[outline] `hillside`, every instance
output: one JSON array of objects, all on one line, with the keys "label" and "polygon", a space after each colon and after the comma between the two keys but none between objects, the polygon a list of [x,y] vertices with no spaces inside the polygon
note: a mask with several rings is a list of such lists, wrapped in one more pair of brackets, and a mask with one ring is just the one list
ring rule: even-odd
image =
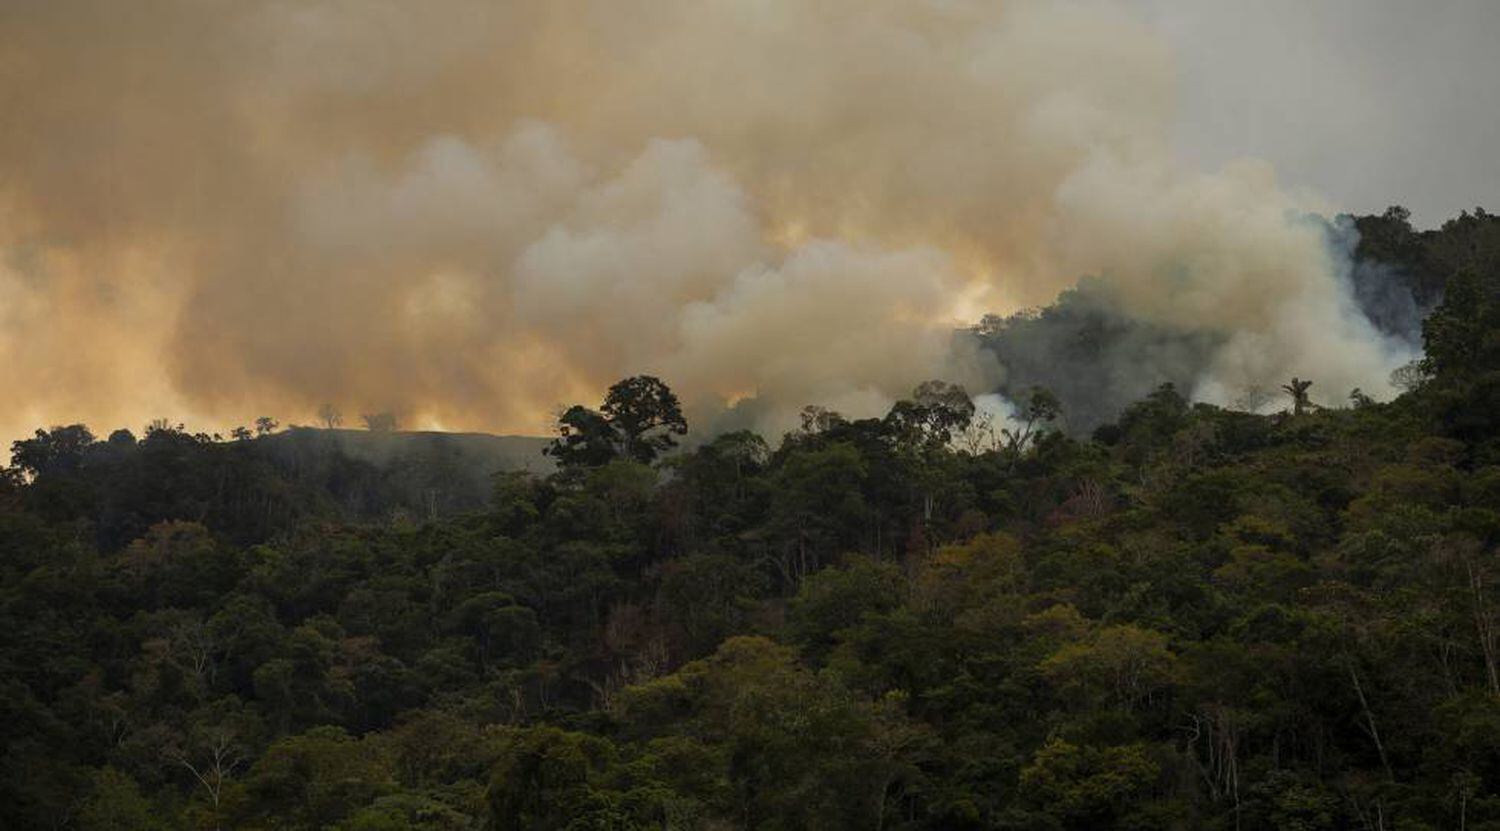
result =
[{"label": "hillside", "polygon": [[375,431],[340,429],[296,428],[261,439],[266,456],[294,477],[324,468],[338,458],[370,466],[384,477],[387,486],[405,494],[404,508],[423,507],[444,513],[473,509],[487,503],[495,472],[522,471],[544,476],[555,468],[550,458],[542,453],[549,439],[537,437],[422,431]]},{"label": "hillside", "polygon": [[466,466],[488,470],[527,470],[538,474],[549,472],[554,465],[541,452],[549,439],[540,437],[427,431],[401,431],[383,432],[347,429],[320,429],[299,427],[267,437],[272,448],[282,445],[305,446],[332,441],[342,455],[382,467],[388,467],[415,459],[434,459],[446,456],[462,457]]},{"label": "hillside", "polygon": [[1019,398],[1022,423],[1004,434],[987,428],[960,387],[926,382],[881,418],[849,419],[819,408],[777,443],[741,431],[669,455],[685,423],[667,385],[643,375],[617,383],[597,408],[580,405],[563,414],[556,470],[489,474],[528,455],[538,439],[310,431],[225,443],[170,430],[96,440],[81,427],[59,428],[18,444],[0,489],[0,825],[7,828],[278,829],[1373,829],[1500,828],[1500,270],[1473,257],[1453,268],[1421,330],[1426,359],[1404,371],[1407,392],[1389,403],[1288,378],[1281,413],[1261,415],[1199,403],[1163,383],[1085,436],[1058,429],[1067,406],[1042,389]]},{"label": "hillside", "polygon": [[314,521],[363,522],[396,518],[429,519],[477,510],[488,504],[496,473],[520,471],[543,474],[551,470],[550,459],[541,452],[547,440],[527,437],[419,432],[370,432],[300,428],[228,442],[178,427],[151,428],[140,438],[121,428],[100,442],[83,424],[38,431],[36,437],[13,444],[14,476],[33,480],[25,491],[31,511],[49,520],[73,522],[91,531],[98,545],[111,550],[132,541],[157,522],[183,520],[204,523],[219,535],[243,545],[264,542]]}]

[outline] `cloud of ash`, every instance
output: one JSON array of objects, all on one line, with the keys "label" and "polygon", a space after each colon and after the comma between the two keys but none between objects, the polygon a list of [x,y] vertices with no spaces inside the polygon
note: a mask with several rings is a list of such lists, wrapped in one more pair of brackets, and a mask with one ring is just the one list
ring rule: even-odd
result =
[{"label": "cloud of ash", "polygon": [[558,404],[593,400],[625,374],[658,373],[710,424],[730,405],[766,429],[785,427],[808,402],[868,416],[928,377],[995,389],[1006,360],[951,334],[984,313],[1045,303],[1085,273],[1109,283],[1123,314],[1156,325],[1214,333],[1195,394],[1215,401],[1298,374],[1329,388],[1382,393],[1400,352],[1356,313],[1337,249],[1304,214],[1327,206],[1279,187],[1267,166],[1245,161],[1208,174],[1186,170],[1172,160],[1173,61],[1162,41],[1110,4],[942,0],[437,2],[299,2],[16,0],[0,13],[0,301],[0,435],[74,419],[105,428],[165,415],[221,427],[265,413],[307,422],[324,402],[348,412],[400,411],[408,424],[498,431],[543,432]]}]

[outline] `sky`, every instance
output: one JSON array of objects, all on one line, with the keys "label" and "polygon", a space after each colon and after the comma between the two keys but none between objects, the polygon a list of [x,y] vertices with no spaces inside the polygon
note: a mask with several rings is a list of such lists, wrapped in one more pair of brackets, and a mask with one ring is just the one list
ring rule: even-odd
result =
[{"label": "sky", "polygon": [[1141,0],[1135,8],[1173,46],[1181,94],[1176,136],[1185,158],[1206,168],[1240,156],[1256,156],[1272,162],[1286,183],[1316,189],[1341,210],[1359,213],[1379,212],[1395,201],[1409,207],[1418,226],[1433,226],[1463,210],[1481,206],[1494,213],[1500,201],[1500,151],[1500,3],[1493,0],[1255,0]]},{"label": "sky", "polygon": [[1339,255],[1303,216],[1408,205],[1420,224],[1500,201],[1498,2],[1040,0],[558,0],[551,2],[344,0],[9,0],[0,6],[0,438],[23,435],[38,426],[83,421],[100,433],[161,418],[219,432],[262,415],[307,424],[328,404],[357,426],[360,413],[394,412],[410,427],[541,433],[564,405],[592,401],[621,376],[655,373],[679,391],[696,425],[781,430],[812,402],[855,416],[878,415],[920,381],[939,377],[985,391],[1005,375],[1003,360],[965,346],[953,330],[982,316],[1044,304],[1086,274],[1104,277],[1128,316],[1217,335],[1192,396],[1221,403],[1298,373],[1327,389],[1389,394],[1389,369],[1411,358],[1353,316]]}]

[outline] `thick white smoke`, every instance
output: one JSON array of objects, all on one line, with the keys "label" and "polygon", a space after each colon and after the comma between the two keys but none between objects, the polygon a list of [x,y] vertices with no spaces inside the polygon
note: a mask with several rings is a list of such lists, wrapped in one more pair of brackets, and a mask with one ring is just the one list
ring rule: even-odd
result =
[{"label": "thick white smoke", "polygon": [[1302,374],[1326,389],[1383,392],[1395,356],[1356,314],[1319,230],[1299,217],[1324,205],[1278,187],[1268,169],[1250,162],[1205,175],[1175,164],[1168,137],[1174,97],[1172,60],[1158,39],[1107,3],[705,0],[390,3],[22,2],[0,11],[0,93],[9,106],[0,139],[0,383],[13,392],[0,429],[12,435],[44,422],[87,419],[101,428],[167,414],[218,426],[266,413],[305,421],[325,401],[352,413],[394,409],[417,425],[542,432],[557,404],[591,400],[621,375],[661,374],[703,418],[745,400],[759,425],[777,430],[808,402],[867,416],[932,376],[988,388],[1004,367],[955,345],[952,328],[983,313],[1042,303],[1085,272],[1116,283],[1130,315],[1227,333],[1197,394],[1216,400]]}]

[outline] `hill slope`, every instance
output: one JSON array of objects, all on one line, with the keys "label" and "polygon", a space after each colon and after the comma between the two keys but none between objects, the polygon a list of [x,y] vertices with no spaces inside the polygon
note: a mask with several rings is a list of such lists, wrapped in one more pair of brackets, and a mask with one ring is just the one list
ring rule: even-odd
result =
[{"label": "hill slope", "polygon": [[1399,400],[1320,408],[1301,397],[1270,417],[1193,403],[1164,383],[1085,439],[1057,429],[1042,407],[1033,431],[1002,437],[964,432],[964,397],[915,393],[879,419],[846,420],[826,412],[773,448],[751,433],[727,434],[673,456],[668,472],[624,458],[614,446],[551,475],[489,477],[483,507],[446,513],[434,493],[464,500],[514,443],[489,437],[377,436],[311,431],[224,444],[170,430],[104,440],[67,427],[22,444],[0,483],[0,827],[106,829],[932,829],[1500,829],[1500,271],[1474,257],[1449,274],[1423,332],[1427,358]]}]

